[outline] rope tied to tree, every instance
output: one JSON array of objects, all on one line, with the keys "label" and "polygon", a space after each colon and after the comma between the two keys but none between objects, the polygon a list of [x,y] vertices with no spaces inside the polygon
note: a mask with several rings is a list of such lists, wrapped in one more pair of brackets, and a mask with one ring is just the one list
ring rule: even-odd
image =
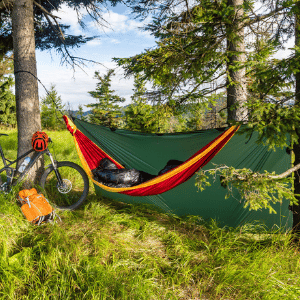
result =
[{"label": "rope tied to tree", "polygon": [[[19,73],[27,73],[33,76],[42,86],[45,90],[47,94],[52,101],[55,106],[56,110],[58,110],[61,114],[63,116],[65,115],[58,106],[54,99],[48,90],[42,82],[36,75],[29,71],[23,70],[18,70],[20,71],[15,71],[14,74],[15,75]],[[58,121],[59,120],[60,120],[57,115],[55,110],[55,115]]]}]

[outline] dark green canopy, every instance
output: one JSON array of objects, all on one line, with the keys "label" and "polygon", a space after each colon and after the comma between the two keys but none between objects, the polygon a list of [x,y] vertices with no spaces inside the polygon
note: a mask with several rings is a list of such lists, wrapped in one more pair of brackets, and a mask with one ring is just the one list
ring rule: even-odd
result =
[{"label": "dark green canopy", "polygon": [[[253,211],[243,208],[243,202],[236,190],[234,196],[225,200],[226,189],[221,186],[219,178],[214,183],[212,177],[212,186],[207,188],[201,193],[195,186],[195,176],[186,182],[169,191],[159,195],[139,197],[107,192],[95,185],[96,192],[112,199],[129,203],[141,202],[154,204],[166,212],[181,216],[186,215],[197,215],[206,220],[213,219],[217,220],[220,226],[236,227],[247,222],[260,221],[270,228],[276,225],[281,227],[292,228],[292,213],[288,210],[289,202],[285,201],[275,206],[276,214],[269,214],[269,210]],[[135,168],[156,175],[166,164],[171,159],[184,161],[219,135],[220,131],[216,129],[206,130],[188,133],[180,133],[157,135],[121,130],[112,131],[108,128],[75,119],[74,122],[78,129],[112,157],[127,168]],[[253,171],[274,171],[279,174],[289,168],[291,163],[290,155],[286,153],[286,149],[278,149],[274,152],[263,146],[256,143],[257,136],[254,132],[250,140],[243,135],[235,134],[225,146],[203,169],[213,168],[215,164],[222,164],[239,168],[249,168]]]}]

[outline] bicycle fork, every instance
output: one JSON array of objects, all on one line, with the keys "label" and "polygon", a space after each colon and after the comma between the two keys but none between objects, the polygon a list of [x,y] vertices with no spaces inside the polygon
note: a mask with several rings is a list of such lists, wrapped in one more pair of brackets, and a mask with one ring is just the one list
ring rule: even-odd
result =
[{"label": "bicycle fork", "polygon": [[49,157],[54,170],[58,181],[58,186],[63,186],[63,181],[57,167],[57,163],[54,159],[52,155],[48,149],[47,154]]}]

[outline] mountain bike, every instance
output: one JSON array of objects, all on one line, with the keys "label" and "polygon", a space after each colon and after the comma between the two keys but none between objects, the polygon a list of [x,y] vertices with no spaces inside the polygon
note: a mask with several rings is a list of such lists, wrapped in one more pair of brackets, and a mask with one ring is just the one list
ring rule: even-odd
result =
[{"label": "mountain bike", "polygon": [[[0,171],[0,192],[9,193],[12,187],[16,185],[22,181],[39,158],[45,154],[49,156],[51,162],[45,169],[40,179],[40,187],[42,192],[54,207],[65,210],[73,210],[79,207],[85,200],[88,194],[89,188],[89,180],[84,170],[78,165],[69,161],[56,161],[47,146],[44,151],[38,152],[33,149],[28,151],[13,161],[9,161],[5,156],[2,148],[0,144],[0,153],[4,167]],[[24,170],[17,169],[10,166],[16,163],[17,167],[19,162],[32,153],[30,161],[26,166]],[[0,137],[9,135],[0,133]],[[53,143],[49,137],[49,143]],[[6,173],[6,181],[2,182],[5,180],[5,171]]]}]

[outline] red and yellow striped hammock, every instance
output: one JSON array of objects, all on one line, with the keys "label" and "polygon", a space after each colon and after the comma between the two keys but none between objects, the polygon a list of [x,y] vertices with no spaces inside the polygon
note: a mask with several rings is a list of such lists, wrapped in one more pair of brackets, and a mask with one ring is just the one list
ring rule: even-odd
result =
[{"label": "red and yellow striped hammock", "polygon": [[87,137],[83,134],[67,116],[63,116],[68,129],[73,136],[77,151],[82,164],[85,171],[94,184],[107,191],[111,192],[115,192],[132,196],[147,196],[161,194],[173,188],[189,179],[196,172],[210,161],[226,144],[232,137],[239,128],[239,126],[232,126],[193,155],[183,163],[177,167],[163,174],[143,183],[132,187],[118,188],[109,187],[100,183],[94,179],[91,170],[95,169],[103,158],[108,158],[116,164],[119,169],[124,168],[124,167],[110,156]]}]

